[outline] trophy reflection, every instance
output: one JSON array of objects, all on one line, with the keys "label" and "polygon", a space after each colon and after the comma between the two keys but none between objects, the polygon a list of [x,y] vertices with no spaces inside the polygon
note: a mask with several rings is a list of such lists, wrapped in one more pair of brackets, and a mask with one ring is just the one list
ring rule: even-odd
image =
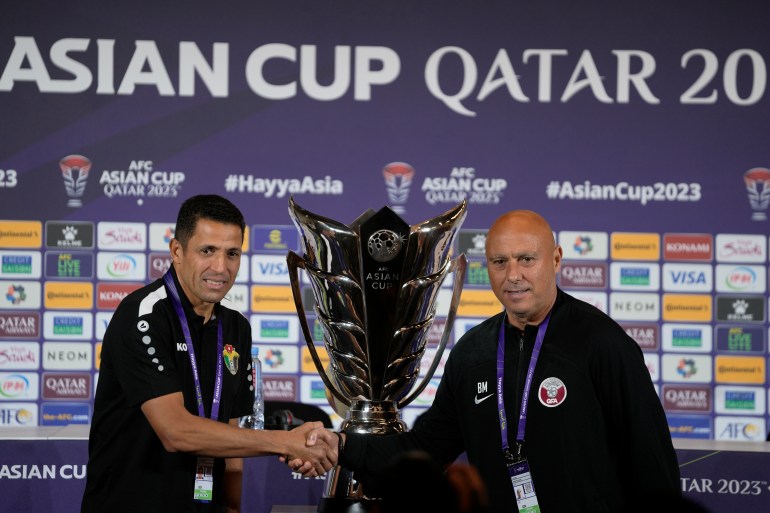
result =
[{"label": "trophy reflection", "polygon": [[[290,197],[289,214],[300,233],[304,256],[289,251],[287,260],[294,299],[303,333],[313,361],[326,387],[329,402],[344,419],[339,429],[365,434],[382,435],[402,432],[408,429],[400,417],[400,410],[414,400],[428,384],[439,362],[450,335],[462,288],[466,267],[465,255],[451,259],[452,242],[466,215],[467,205],[465,201],[441,215],[411,227],[387,206],[378,211],[368,210],[349,226],[305,210]],[[369,495],[351,472],[338,465],[327,474],[324,491],[318,512],[349,511],[351,505],[380,499]],[[428,332],[434,319],[438,294],[447,275],[453,275],[453,290],[444,330],[430,366],[419,383],[420,363],[426,348]],[[302,301],[298,269],[305,269],[315,300],[315,313],[324,334],[324,342],[329,358],[328,368],[324,369],[311,335]]]}]

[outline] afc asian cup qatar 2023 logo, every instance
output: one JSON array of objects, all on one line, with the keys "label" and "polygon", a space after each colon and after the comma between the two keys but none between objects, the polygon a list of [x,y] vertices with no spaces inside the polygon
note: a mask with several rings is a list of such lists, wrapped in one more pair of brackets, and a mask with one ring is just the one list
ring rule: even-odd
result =
[{"label": "afc asian cup qatar 2023 logo", "polygon": [[79,155],[70,155],[61,159],[59,164],[66,192],[69,198],[67,205],[70,207],[82,207],[82,197],[84,193],[88,176],[92,165],[89,158]]},{"label": "afc asian cup qatar 2023 logo", "polygon": [[750,204],[753,211],[752,216],[752,220],[759,221],[763,221],[767,220],[767,216],[766,212],[770,203],[770,169],[756,167],[749,170],[744,174],[744,180]]},{"label": "afc asian cup qatar 2023 logo", "polygon": [[415,173],[414,167],[404,162],[393,162],[386,165],[382,171],[389,200],[392,203],[391,208],[396,214],[403,215],[405,212],[405,206],[409,192]]}]

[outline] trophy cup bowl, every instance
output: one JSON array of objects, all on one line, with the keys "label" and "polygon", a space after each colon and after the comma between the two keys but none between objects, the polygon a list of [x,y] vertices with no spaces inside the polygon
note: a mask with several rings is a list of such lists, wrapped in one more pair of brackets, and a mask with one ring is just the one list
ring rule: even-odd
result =
[{"label": "trophy cup bowl", "polygon": [[[450,334],[459,302],[467,264],[464,253],[452,259],[452,242],[467,213],[466,200],[439,216],[411,226],[386,206],[378,211],[367,210],[349,226],[305,210],[291,197],[289,203],[289,214],[300,233],[304,256],[289,251],[287,261],[293,295],[304,337],[314,363],[326,387],[328,401],[344,418],[340,430],[372,435],[384,435],[407,431],[407,426],[400,418],[400,410],[416,398],[428,384],[439,363]],[[327,475],[319,512],[360,511],[361,504],[380,499],[369,495],[351,472],[337,464]],[[453,291],[442,335],[430,366],[419,383],[420,365],[427,343],[427,335],[435,316],[438,293],[446,276],[451,274],[453,278]],[[302,300],[298,269],[304,269],[315,300],[315,313],[324,334],[324,344],[329,357],[329,368],[324,368],[312,338]]]}]

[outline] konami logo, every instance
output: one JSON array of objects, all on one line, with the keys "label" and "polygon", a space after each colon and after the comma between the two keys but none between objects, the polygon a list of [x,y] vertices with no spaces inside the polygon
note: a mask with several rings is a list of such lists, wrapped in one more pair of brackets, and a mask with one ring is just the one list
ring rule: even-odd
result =
[{"label": "konami logo", "polygon": [[713,240],[713,236],[709,234],[664,234],[663,245],[663,256],[664,260],[684,261],[711,261],[713,257],[714,245]]},{"label": "konami logo", "polygon": [[127,295],[141,287],[142,283],[97,283],[97,309],[107,309],[112,310],[116,309],[119,304]]}]

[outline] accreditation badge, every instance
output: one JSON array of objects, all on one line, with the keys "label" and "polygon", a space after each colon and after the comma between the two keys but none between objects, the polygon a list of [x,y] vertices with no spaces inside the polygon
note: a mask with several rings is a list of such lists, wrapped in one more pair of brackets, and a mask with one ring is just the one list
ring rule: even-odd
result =
[{"label": "accreditation badge", "polygon": [[197,457],[196,470],[194,489],[194,501],[199,502],[211,502],[213,498],[213,481],[214,459],[210,457]]},{"label": "accreditation badge", "polygon": [[523,460],[515,464],[509,470],[512,484],[516,498],[517,505],[519,513],[540,513],[540,510],[527,460]]},{"label": "accreditation badge", "polygon": [[517,451],[517,457],[506,450],[504,454],[517,504],[519,513],[540,513],[540,510],[536,495],[532,478],[527,459],[521,456],[521,450]]}]

